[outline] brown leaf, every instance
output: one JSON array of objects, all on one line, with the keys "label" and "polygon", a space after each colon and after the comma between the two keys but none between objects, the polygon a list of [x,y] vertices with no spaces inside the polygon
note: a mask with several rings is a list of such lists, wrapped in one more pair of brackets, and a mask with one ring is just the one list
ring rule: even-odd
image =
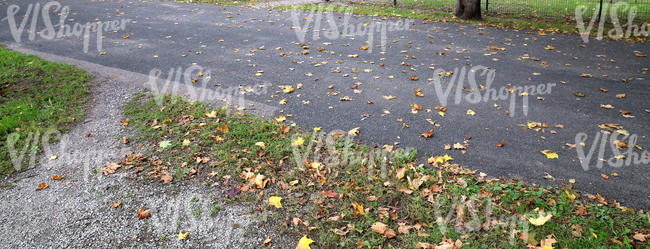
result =
[{"label": "brown leaf", "polygon": [[365,45],[360,48],[358,49],[363,50],[368,50],[369,48],[369,46],[367,45]]},{"label": "brown leaf", "polygon": [[646,239],[646,235],[645,235],[641,233],[637,232],[633,237],[635,239],[639,241],[644,242]]},{"label": "brown leaf", "polygon": [[280,131],[285,134],[289,132],[290,128],[290,126],[280,125]]},{"label": "brown leaf", "polygon": [[130,142],[128,140],[127,137],[123,137],[122,140],[123,144],[126,144]]},{"label": "brown leaf", "polygon": [[459,143],[455,143],[453,146],[454,149],[463,150],[467,148]]},{"label": "brown leaf", "polygon": [[119,207],[122,203],[119,201],[117,202],[112,204],[111,206],[114,208],[115,208]]},{"label": "brown leaf", "polygon": [[129,122],[130,119],[125,119],[127,120],[120,121],[120,125],[125,126],[127,126]]},{"label": "brown leaf", "polygon": [[224,124],[220,127],[216,129],[218,130],[225,134],[228,133],[229,129],[228,131],[228,126],[225,124]]},{"label": "brown leaf", "polygon": [[424,94],[421,93],[421,89],[420,88],[416,88],[418,89],[415,89],[415,95],[418,97],[424,97]]},{"label": "brown leaf", "polygon": [[386,233],[389,228],[386,224],[379,222],[375,222],[371,227],[373,231],[382,235],[383,235]]},{"label": "brown leaf", "polygon": [[605,174],[601,174],[601,177],[605,179],[610,179],[608,178],[610,177]]},{"label": "brown leaf", "polygon": [[624,148],[628,148],[628,145],[626,141],[620,140],[616,140],[611,144],[615,145],[617,149],[622,150]]},{"label": "brown leaf", "polygon": [[64,178],[64,176],[55,175],[50,178],[53,180],[59,180]]},{"label": "brown leaf", "polygon": [[430,138],[433,134],[434,130],[433,127],[429,132],[425,132],[421,134],[421,136],[426,138],[426,139]]},{"label": "brown leaf", "polygon": [[137,214],[138,219],[142,219],[150,217],[150,212],[149,210],[145,210],[141,208],[140,208]]},{"label": "brown leaf", "polygon": [[162,171],[163,176],[161,176],[160,181],[160,182],[164,183],[168,183],[172,181],[173,179],[173,177],[169,174],[170,173],[166,171]]},{"label": "brown leaf", "polygon": [[49,186],[44,182],[42,183],[37,186],[37,190],[40,190],[45,189]]},{"label": "brown leaf", "polygon": [[411,77],[410,80],[415,81],[416,81],[420,78],[419,77],[415,75]]},{"label": "brown leaf", "polygon": [[626,94],[617,94],[616,97],[619,98],[625,98],[626,96]]},{"label": "brown leaf", "polygon": [[504,145],[504,140],[500,141],[502,142],[497,142],[496,146],[499,147],[503,147]]},{"label": "brown leaf", "polygon": [[575,237],[582,237],[583,229],[579,224],[574,224],[571,226],[572,232],[572,236]]},{"label": "brown leaf", "polygon": [[367,104],[374,104],[374,102],[372,101],[367,101]]}]

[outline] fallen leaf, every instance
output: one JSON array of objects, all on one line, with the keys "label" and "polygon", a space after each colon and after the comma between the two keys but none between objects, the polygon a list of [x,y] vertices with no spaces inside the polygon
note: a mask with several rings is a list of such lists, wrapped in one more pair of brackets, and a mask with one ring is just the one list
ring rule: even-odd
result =
[{"label": "fallen leaf", "polygon": [[472,110],[468,110],[467,113],[469,115],[475,115],[476,113]]},{"label": "fallen leaf", "polygon": [[263,142],[256,142],[255,145],[261,147],[263,149],[265,149],[265,143]]},{"label": "fallen leaf", "polygon": [[613,106],[609,104],[605,105],[601,104],[600,107],[602,108],[611,109],[615,108]]},{"label": "fallen leaf", "polygon": [[314,241],[310,239],[305,235],[300,239],[296,248],[297,249],[310,249],[309,244],[313,243]]},{"label": "fallen leaf", "polygon": [[353,129],[348,132],[348,135],[352,136],[356,136],[355,137],[359,135],[360,131],[359,130],[360,127],[357,127]]},{"label": "fallen leaf", "polygon": [[282,208],[282,206],[281,202],[282,198],[280,197],[274,196],[269,198],[269,203],[277,208]]},{"label": "fallen leaf", "polygon": [[294,146],[299,146],[303,144],[304,143],[304,139],[299,136],[295,139],[297,140],[292,141],[291,145]]},{"label": "fallen leaf", "polygon": [[145,210],[142,208],[140,208],[137,214],[138,219],[142,219],[150,217],[150,212],[149,210]]},{"label": "fallen leaf", "polygon": [[626,96],[626,94],[617,94],[616,97],[619,98],[625,98]]},{"label": "fallen leaf", "polygon": [[497,143],[496,146],[499,147],[503,147],[504,145],[504,140],[502,140],[502,141]]},{"label": "fallen leaf", "polygon": [[426,138],[427,139],[431,137],[433,134],[434,130],[433,127],[430,131],[422,133],[421,136]]},{"label": "fallen leaf", "polygon": [[227,125],[225,124],[221,125],[223,126],[217,128],[217,130],[218,130],[223,133],[226,134],[227,134],[229,130]]},{"label": "fallen leaf", "polygon": [[50,178],[53,180],[59,180],[64,178],[64,176],[55,175]]},{"label": "fallen leaf", "polygon": [[42,183],[37,186],[37,190],[40,190],[45,189],[49,186],[44,182]]},{"label": "fallen leaf", "polygon": [[211,118],[216,118],[217,116],[217,111],[215,110],[211,111],[213,112],[207,113],[206,112],[206,117]]},{"label": "fallen leaf", "polygon": [[184,233],[180,232],[179,231],[178,240],[186,240],[189,234],[189,232]]},{"label": "fallen leaf", "polygon": [[559,158],[556,152],[551,150],[545,150],[540,152],[547,156],[548,159]]},{"label": "fallen leaf", "polygon": [[170,173],[166,171],[162,171],[163,175],[162,177],[161,175],[160,182],[164,183],[168,183],[172,181],[173,179],[173,177],[169,174]]},{"label": "fallen leaf", "polygon": [[601,174],[601,177],[605,179],[609,179],[609,176],[604,174]]},{"label": "fallen leaf", "polygon": [[159,144],[160,147],[162,148],[166,148],[172,145],[172,143],[168,141],[161,141]]},{"label": "fallen leaf", "polygon": [[551,219],[552,215],[553,214],[549,214],[545,216],[539,215],[539,217],[534,219],[532,217],[528,219],[530,223],[536,226],[540,226],[545,224],[547,221]]}]

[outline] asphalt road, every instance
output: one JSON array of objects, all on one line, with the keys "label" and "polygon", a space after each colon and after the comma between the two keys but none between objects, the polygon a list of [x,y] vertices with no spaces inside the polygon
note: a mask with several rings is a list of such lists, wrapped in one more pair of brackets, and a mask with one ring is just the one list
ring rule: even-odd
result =
[{"label": "asphalt road", "polygon": [[[605,39],[599,41],[592,37],[586,43],[578,35],[533,32],[453,23],[435,23],[419,20],[412,20],[405,30],[386,29],[383,47],[380,32],[369,35],[331,37],[328,24],[324,19],[318,27],[312,22],[309,29],[290,29],[291,26],[304,26],[308,20],[319,20],[318,15],[309,18],[309,12],[293,12],[299,24],[294,24],[291,12],[274,9],[253,9],[167,2],[66,0],[63,4],[71,9],[64,24],[69,24],[132,19],[103,33],[102,49],[98,52],[96,31],[89,32],[88,53],[84,52],[83,35],[49,39],[37,35],[29,40],[33,14],[26,23],[17,43],[7,19],[0,22],[0,41],[30,49],[144,74],[157,67],[165,78],[173,67],[187,69],[195,64],[213,72],[207,88],[224,87],[270,83],[263,95],[247,94],[246,99],[278,108],[292,122],[307,128],[322,127],[323,131],[360,129],[360,140],[379,146],[397,144],[398,148],[417,147],[420,161],[426,164],[426,157],[448,155],[457,163],[494,176],[518,177],[539,184],[568,184],[570,179],[575,179],[574,187],[585,192],[615,199],[625,206],[646,209],[650,208],[650,190],[647,185],[650,175],[650,158],[616,168],[604,161],[601,168],[597,167],[598,158],[609,159],[616,155],[608,140],[595,148],[587,170],[580,163],[577,150],[565,144],[574,144],[579,133],[587,134],[585,153],[592,149],[592,140],[602,130],[598,125],[607,123],[618,124],[631,135],[637,135],[636,144],[644,150],[632,149],[637,155],[649,150],[650,88],[648,82],[649,58],[634,56],[650,54],[650,45]],[[487,90],[486,75],[479,75],[485,70],[477,70],[476,84],[471,86],[462,68],[468,73],[477,65],[493,70],[491,88],[496,90],[528,86],[548,85],[541,95],[529,92],[526,116],[523,109],[525,96],[503,92],[504,100],[470,101],[479,94],[484,99]],[[21,23],[29,5],[40,1],[0,1],[0,19],[6,18],[11,5],[19,5],[16,22]],[[350,22],[366,29],[365,23],[406,21],[402,19],[351,15]],[[453,77],[455,83],[450,89],[444,118],[435,107],[444,105],[441,91],[436,89],[436,81],[444,91]],[[464,144],[465,136],[470,136],[465,150],[444,150],[445,145]],[[345,14],[333,14],[337,27],[342,30]],[[548,128],[524,129],[528,122],[547,124]],[[34,31],[47,28],[40,12]],[[451,77],[437,77],[437,69],[455,72]],[[557,151],[558,159],[549,159],[541,150]],[[281,92],[281,85],[290,85],[296,90],[288,94]],[[434,128],[433,137],[426,139],[419,135]],[[419,104],[423,109],[413,114],[411,104]],[[61,18],[50,10],[53,24]],[[624,117],[618,110],[629,111],[632,117]],[[298,33],[309,30],[302,42]],[[418,87],[424,96],[419,98],[414,91]],[[339,101],[345,96],[352,97],[352,101]],[[506,144],[500,148],[495,145],[502,140]],[[287,100],[286,106],[279,104],[283,98]],[[317,28],[322,36],[312,35]],[[427,119],[441,126],[435,128]],[[459,78],[464,79],[462,86],[457,83]],[[548,173],[556,180],[544,178]],[[350,88],[356,84],[359,93]],[[612,105],[612,110],[600,105]],[[368,44],[369,50],[359,49]],[[383,96],[397,96],[389,100]],[[598,155],[602,145],[603,155]]]}]

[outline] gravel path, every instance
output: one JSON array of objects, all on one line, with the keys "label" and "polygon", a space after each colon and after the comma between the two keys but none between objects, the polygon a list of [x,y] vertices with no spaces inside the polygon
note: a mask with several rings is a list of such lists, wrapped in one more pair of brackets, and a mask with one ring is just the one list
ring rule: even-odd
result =
[{"label": "gravel path", "polygon": [[[51,145],[51,154],[47,152],[38,156],[37,163],[25,171],[9,176],[2,180],[4,188],[0,188],[0,206],[4,215],[0,216],[2,248],[157,248],[161,247],[184,248],[242,248],[259,246],[267,236],[274,235],[274,231],[254,224],[256,215],[246,206],[227,204],[215,198],[224,196],[224,190],[218,186],[203,186],[195,183],[169,185],[154,181],[150,183],[130,179],[129,173],[118,173],[104,176],[99,169],[105,167],[107,163],[122,161],[127,152],[137,152],[137,148],[122,144],[118,138],[134,134],[120,125],[122,105],[130,98],[141,92],[147,92],[145,83],[149,76],[58,56],[15,47],[8,48],[35,55],[57,62],[70,62],[96,75],[97,84],[91,89],[91,103],[86,119],[61,137],[60,142]],[[136,217],[139,208],[150,209],[151,218],[141,220]],[[187,240],[180,241],[176,238],[181,231],[190,233]],[[220,204],[220,210],[215,215],[211,211],[214,204]],[[49,187],[43,190],[37,190],[37,186],[43,182],[47,183]],[[55,175],[66,175],[63,179],[55,181],[50,178]],[[117,209],[110,206],[115,202],[123,202]],[[58,156],[57,160],[47,160],[52,155]]]}]

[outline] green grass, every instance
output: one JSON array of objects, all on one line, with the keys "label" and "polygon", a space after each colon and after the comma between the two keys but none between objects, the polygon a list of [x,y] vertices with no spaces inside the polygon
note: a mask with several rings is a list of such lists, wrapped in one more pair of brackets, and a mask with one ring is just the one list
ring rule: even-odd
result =
[{"label": "green grass", "polygon": [[[2,143],[0,147],[0,175],[5,175],[28,167],[30,155],[40,152],[42,148],[42,135],[48,131],[57,130],[64,133],[71,125],[84,119],[89,85],[93,77],[87,74],[83,70],[70,65],[66,65],[47,61],[38,57],[8,50],[0,45],[0,112],[2,116],[0,120],[0,139]],[[20,167],[14,167],[7,144],[11,134],[17,134],[14,145],[17,151],[16,155],[20,157],[21,151],[25,152]],[[23,147],[26,141],[30,141],[28,147]],[[53,137],[47,142],[52,142],[55,138]]]},{"label": "green grass", "polygon": [[[140,179],[155,178],[160,170],[167,170],[175,176],[171,184],[181,184],[192,179],[215,183],[242,190],[241,196],[223,199],[224,203],[245,202],[260,216],[257,222],[274,225],[278,232],[299,238],[305,236],[316,241],[311,248],[350,248],[354,247],[383,248],[413,248],[419,243],[439,244],[444,238],[463,241],[465,248],[524,248],[529,244],[537,245],[548,236],[555,238],[554,248],[634,248],[649,248],[650,244],[632,239],[637,233],[650,235],[650,217],[647,213],[624,208],[614,201],[607,200],[607,204],[597,203],[597,197],[585,194],[582,198],[572,186],[552,187],[533,186],[514,179],[488,179],[452,162],[436,162],[436,157],[432,157],[430,162],[417,162],[413,152],[388,156],[386,178],[381,177],[382,160],[362,154],[383,149],[355,143],[343,134],[316,136],[297,127],[289,126],[275,118],[266,121],[246,113],[229,115],[224,109],[214,109],[204,104],[183,100],[174,102],[170,96],[163,96],[162,108],[154,102],[155,97],[140,95],[125,105],[125,115],[130,118],[129,124],[141,133],[136,140],[149,147],[144,156],[149,162],[133,162],[144,169]],[[541,210],[554,215],[549,221],[539,227],[531,224],[520,216],[536,218]],[[485,225],[489,217],[493,224],[478,231],[454,231],[457,224],[463,227],[476,220]],[[453,206],[455,197],[478,198],[473,209],[463,203],[463,216]],[[372,225],[380,222],[396,232],[396,238],[387,238],[373,231]],[[525,242],[518,233],[511,241],[509,233],[515,229],[524,232],[527,225],[530,238]],[[267,185],[256,187],[255,179],[247,179],[245,172],[250,172],[255,176],[262,176]],[[272,195],[281,197],[282,208],[276,208],[267,202]],[[398,233],[400,226],[419,226],[410,229],[408,234]],[[445,234],[441,229],[444,220],[451,211]],[[171,147],[160,148],[159,141],[171,141]],[[513,227],[506,225],[508,217],[517,217]],[[304,138],[304,144],[292,146],[298,137]],[[294,157],[310,152],[304,162]],[[215,205],[209,212],[216,213],[221,208]],[[197,161],[196,157],[209,157],[208,161]],[[320,156],[313,157],[316,150],[322,151]],[[215,141],[214,136],[220,136],[224,141]],[[259,147],[258,142],[265,142],[265,148]],[[228,132],[217,129],[228,126]],[[216,116],[207,117],[213,110]],[[363,212],[354,207],[358,204]],[[313,162],[321,162],[320,167]]]}]

